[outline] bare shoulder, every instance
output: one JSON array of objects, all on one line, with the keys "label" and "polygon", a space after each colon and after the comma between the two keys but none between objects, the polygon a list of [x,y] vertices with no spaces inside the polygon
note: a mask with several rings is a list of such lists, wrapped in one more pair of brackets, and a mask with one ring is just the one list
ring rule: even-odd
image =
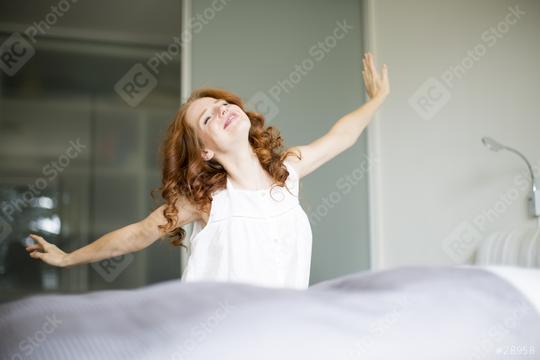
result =
[{"label": "bare shoulder", "polygon": [[[140,221],[134,224],[132,233],[137,234],[134,241],[138,250],[143,249],[150,245],[155,241],[165,235],[165,229],[159,227],[162,226],[167,225],[167,220],[165,214],[167,208],[167,204],[162,204]],[[178,209],[176,221],[176,227],[180,227],[184,225],[192,222],[200,218],[200,212],[184,197],[180,197],[174,206]]]},{"label": "bare shoulder", "polygon": [[[190,201],[184,196],[180,196],[176,203],[175,207],[178,209],[179,217],[178,221],[183,225],[201,219],[202,212]],[[183,213],[183,215],[181,214],[179,213]]]},{"label": "bare shoulder", "polygon": [[[203,215],[194,204],[191,203],[188,199],[181,195],[176,202],[175,206],[178,211],[176,221],[177,226],[182,226],[188,224],[197,220],[201,219]],[[167,205],[163,204],[154,210],[146,219],[147,225],[153,228],[157,227],[159,225],[163,225],[167,223],[167,221],[164,213],[166,209]]]},{"label": "bare shoulder", "polygon": [[299,179],[305,175],[302,172],[302,161],[301,163],[302,156],[302,146],[296,146],[288,149],[287,148],[287,152],[293,152],[286,156],[287,157],[283,160],[286,161],[290,167],[292,167]]}]

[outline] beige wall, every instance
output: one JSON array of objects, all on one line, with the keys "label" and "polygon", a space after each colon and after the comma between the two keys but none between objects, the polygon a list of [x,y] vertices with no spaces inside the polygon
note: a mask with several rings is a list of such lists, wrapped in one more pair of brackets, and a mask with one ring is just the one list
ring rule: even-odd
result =
[{"label": "beige wall", "polygon": [[[540,2],[535,0],[504,1],[500,0],[452,1],[434,0],[368,1],[368,30],[369,48],[375,52],[377,60],[386,62],[389,67],[392,90],[391,96],[370,129],[370,154],[381,159],[371,176],[374,202],[372,206],[374,265],[383,268],[408,264],[449,264],[466,262],[474,246],[492,232],[536,225],[535,221],[526,217],[527,177],[519,177],[526,169],[524,163],[512,153],[493,153],[482,146],[480,138],[487,135],[524,152],[540,173],[540,110],[539,106],[540,84]],[[428,107],[423,101],[431,100]]]}]

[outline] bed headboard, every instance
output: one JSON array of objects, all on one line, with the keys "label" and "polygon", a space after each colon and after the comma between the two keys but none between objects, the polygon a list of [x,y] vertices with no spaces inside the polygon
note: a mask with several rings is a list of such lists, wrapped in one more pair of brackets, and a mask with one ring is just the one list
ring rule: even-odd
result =
[{"label": "bed headboard", "polygon": [[540,227],[535,226],[531,228],[518,229],[511,231],[501,231],[492,233],[480,243],[476,252],[474,262],[477,265],[510,265],[524,267],[540,268]]}]

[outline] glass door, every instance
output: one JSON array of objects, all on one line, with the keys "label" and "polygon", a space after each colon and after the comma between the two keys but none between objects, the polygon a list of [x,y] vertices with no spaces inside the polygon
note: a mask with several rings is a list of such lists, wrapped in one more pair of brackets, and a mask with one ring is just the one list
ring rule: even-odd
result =
[{"label": "glass door", "polygon": [[[43,13],[38,9],[10,4],[10,21],[0,14],[0,40],[3,56],[11,49],[26,50],[18,63],[4,63],[0,70],[0,301],[9,301],[26,295],[45,292],[78,292],[103,289],[132,288],[171,279],[179,279],[181,274],[181,251],[162,239],[143,251],[90,264],[66,268],[56,268],[28,256],[24,248],[31,242],[28,233],[36,233],[65,251],[70,252],[94,241],[106,233],[140,220],[159,205],[150,197],[150,191],[160,184],[158,149],[166,128],[180,104],[180,54],[167,52],[180,28],[180,1],[166,1],[158,9],[151,1],[111,4],[105,1],[97,1],[89,4],[75,4],[56,25],[32,39],[25,30]],[[146,88],[132,89],[130,83],[141,70],[151,80]],[[12,55],[21,55],[23,51],[15,51]],[[166,53],[166,58],[155,56]]]}]

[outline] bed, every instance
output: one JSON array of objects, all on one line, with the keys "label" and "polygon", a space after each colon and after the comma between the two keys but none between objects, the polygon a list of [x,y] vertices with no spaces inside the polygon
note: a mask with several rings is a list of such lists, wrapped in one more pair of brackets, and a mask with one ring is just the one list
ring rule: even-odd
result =
[{"label": "bed", "polygon": [[360,272],[317,283],[304,290],[262,287],[239,283],[202,282],[186,283],[175,280],[131,290],[106,290],[74,295],[54,294],[33,296],[0,305],[0,359],[7,359],[239,359],[477,359],[540,359],[540,270],[495,266],[487,267],[465,266],[406,266],[385,270]]}]

